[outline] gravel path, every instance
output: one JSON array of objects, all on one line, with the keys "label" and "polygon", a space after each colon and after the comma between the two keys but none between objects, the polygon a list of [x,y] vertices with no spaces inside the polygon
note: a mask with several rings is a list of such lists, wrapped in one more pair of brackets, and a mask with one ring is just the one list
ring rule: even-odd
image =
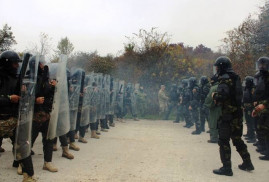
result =
[{"label": "gravel path", "polygon": [[[212,174],[212,169],[217,168],[221,166],[217,144],[207,144],[209,137],[207,133],[204,133],[199,136],[194,136],[190,134],[193,129],[187,129],[183,128],[183,123],[173,125],[172,121],[153,121],[147,120],[135,121],[127,120],[127,123],[116,123],[116,127],[110,129],[108,133],[102,133],[100,140],[92,139],[86,133],[87,144],[78,143],[81,149],[79,152],[72,151],[76,158],[72,160],[68,160],[61,157],[61,149],[54,153],[53,158],[53,162],[59,169],[59,173],[52,173],[42,170],[43,160],[43,156],[41,140],[41,135],[39,136],[34,149],[36,155],[33,156],[35,175],[41,182],[135,182],[222,182],[233,181],[237,182],[241,181],[246,182],[269,182],[269,163],[258,160],[259,154],[255,152],[255,148],[248,143],[248,147],[256,170],[251,173],[242,171],[237,168],[238,164],[242,163],[240,157],[233,146],[232,148],[233,177],[219,176]],[[11,145],[8,140],[4,140],[3,146],[7,151],[1,154],[0,161],[0,182],[11,182],[22,181],[22,177],[16,174],[16,170],[12,166],[12,158]]]}]

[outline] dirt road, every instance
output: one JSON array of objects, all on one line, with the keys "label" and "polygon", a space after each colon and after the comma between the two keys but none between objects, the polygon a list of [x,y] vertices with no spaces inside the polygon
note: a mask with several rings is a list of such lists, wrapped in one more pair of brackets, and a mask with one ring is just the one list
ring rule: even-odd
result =
[{"label": "dirt road", "polygon": [[[135,121],[127,120],[127,123],[116,123],[116,128],[111,128],[108,133],[102,133],[100,140],[90,139],[89,134],[86,136],[88,144],[77,143],[82,149],[78,152],[72,151],[76,158],[72,160],[68,160],[61,157],[61,149],[54,153],[53,158],[53,162],[59,169],[59,173],[52,173],[42,170],[43,158],[41,139],[41,134],[34,148],[36,155],[33,156],[35,174],[40,182],[139,182],[225,182],[229,181],[256,182],[264,182],[269,180],[269,163],[258,160],[259,154],[255,152],[255,148],[251,144],[247,144],[255,167],[255,171],[251,173],[242,171],[236,166],[242,162],[234,147],[232,151],[232,157],[234,177],[217,176],[212,173],[212,169],[217,168],[221,166],[217,144],[207,144],[209,137],[207,133],[204,133],[199,136],[194,136],[190,134],[193,129],[187,129],[183,128],[183,123],[173,125],[172,121],[153,121],[147,120]],[[21,181],[22,177],[17,175],[15,170],[12,166],[12,158],[11,145],[8,140],[4,140],[3,146],[7,151],[1,154],[0,161],[0,182],[12,182]]]}]

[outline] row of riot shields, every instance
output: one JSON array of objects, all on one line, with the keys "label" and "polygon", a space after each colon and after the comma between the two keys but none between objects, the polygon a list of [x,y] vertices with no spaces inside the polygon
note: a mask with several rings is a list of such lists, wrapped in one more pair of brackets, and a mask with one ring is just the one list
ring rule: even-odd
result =
[{"label": "row of riot shields", "polygon": [[[91,73],[85,75],[85,71],[82,69],[72,69],[69,78],[67,78],[67,56],[61,55],[58,63],[52,63],[48,64],[49,74],[49,80],[56,80],[57,84],[55,88],[49,125],[47,137],[49,139],[53,139],[76,129],[79,112],[80,114],[80,126],[86,126],[90,123],[94,123],[99,119],[105,119],[106,115],[115,113],[116,104],[123,112],[124,89],[125,81],[114,80],[110,76],[99,73]],[[44,58],[40,56],[33,56],[27,64],[27,69],[26,73],[23,77],[21,85],[21,98],[19,106],[19,110],[18,125],[16,133],[16,139],[14,151],[16,160],[20,160],[29,156],[31,151],[32,120],[33,120],[35,100],[35,90],[37,79],[37,74],[39,62],[41,59],[44,63]]]}]

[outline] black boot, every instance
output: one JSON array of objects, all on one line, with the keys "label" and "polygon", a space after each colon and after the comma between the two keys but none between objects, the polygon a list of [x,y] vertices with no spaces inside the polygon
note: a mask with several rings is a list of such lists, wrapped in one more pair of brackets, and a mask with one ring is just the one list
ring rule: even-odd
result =
[{"label": "black boot", "polygon": [[245,161],[240,165],[238,165],[239,169],[246,171],[250,171],[254,170],[254,167],[251,161]]},{"label": "black boot", "polygon": [[233,172],[231,168],[229,167],[220,167],[222,168],[213,170],[213,173],[219,175],[233,176]]},{"label": "black boot", "polygon": [[265,156],[260,156],[259,159],[262,160],[269,160],[269,140],[267,141],[265,141],[265,145],[266,149],[263,154]]}]

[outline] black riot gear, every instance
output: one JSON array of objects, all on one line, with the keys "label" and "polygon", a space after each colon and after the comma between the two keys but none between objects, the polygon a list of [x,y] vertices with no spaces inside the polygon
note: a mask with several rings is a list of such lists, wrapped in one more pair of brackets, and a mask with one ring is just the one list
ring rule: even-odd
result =
[{"label": "black riot gear", "polygon": [[262,72],[268,72],[269,70],[269,58],[267,57],[262,57],[260,58],[259,58],[256,64],[257,64],[257,70],[261,71]]},{"label": "black riot gear", "polygon": [[254,78],[251,76],[246,76],[245,79],[246,88],[252,88],[254,85]]},{"label": "black riot gear", "polygon": [[181,81],[183,88],[186,88],[188,85],[188,79],[184,79]]},{"label": "black riot gear", "polygon": [[190,88],[192,88],[197,85],[197,79],[195,77],[191,77],[189,80],[189,84]]},{"label": "black riot gear", "polygon": [[206,76],[202,76],[200,79],[200,81],[201,85],[205,85],[205,84],[209,83],[209,81],[207,77]]},{"label": "black riot gear", "polygon": [[17,69],[15,68],[13,68],[12,64],[21,62],[22,61],[17,53],[13,51],[3,51],[5,52],[1,53],[0,58],[0,68],[2,68],[6,70],[6,71],[10,73],[15,74],[17,73]]},{"label": "black riot gear", "polygon": [[214,65],[215,67],[216,68],[217,68],[216,72],[221,75],[222,74],[229,71],[232,71],[232,66],[231,61],[228,57],[222,56],[218,58],[217,58]]}]

